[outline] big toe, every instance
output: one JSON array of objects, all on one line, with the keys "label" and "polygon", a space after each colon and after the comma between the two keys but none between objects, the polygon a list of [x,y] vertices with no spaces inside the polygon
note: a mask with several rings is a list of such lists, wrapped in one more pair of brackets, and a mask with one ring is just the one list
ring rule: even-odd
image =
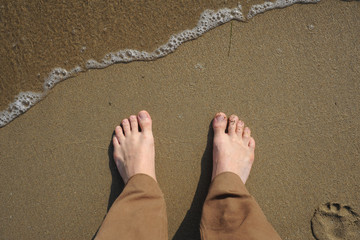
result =
[{"label": "big toe", "polygon": [[221,112],[216,114],[213,121],[213,125],[214,133],[217,134],[221,133],[225,133],[226,128],[227,124],[227,122],[226,115],[224,113]]},{"label": "big toe", "polygon": [[142,111],[140,111],[138,115],[139,124],[142,131],[143,132],[151,132],[152,130],[152,121],[150,116],[148,112],[144,110]]}]

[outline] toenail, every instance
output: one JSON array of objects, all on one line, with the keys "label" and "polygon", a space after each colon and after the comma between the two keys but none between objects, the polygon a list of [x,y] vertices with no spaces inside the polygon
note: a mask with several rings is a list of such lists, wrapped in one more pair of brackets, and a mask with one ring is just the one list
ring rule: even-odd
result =
[{"label": "toenail", "polygon": [[240,121],[239,120],[238,124],[241,128],[242,127],[244,126],[244,122]]},{"label": "toenail", "polygon": [[223,115],[221,114],[220,114],[216,116],[216,120],[219,121],[223,121],[225,119]]},{"label": "toenail", "polygon": [[140,111],[139,116],[141,119],[145,119],[148,118],[147,114],[145,112],[141,112]]}]

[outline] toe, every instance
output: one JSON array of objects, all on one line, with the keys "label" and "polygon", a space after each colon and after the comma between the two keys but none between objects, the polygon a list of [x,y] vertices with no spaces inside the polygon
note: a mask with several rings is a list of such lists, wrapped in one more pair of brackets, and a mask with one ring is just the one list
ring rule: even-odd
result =
[{"label": "toe", "polygon": [[229,135],[235,135],[236,130],[238,121],[239,121],[238,117],[235,115],[231,115],[229,118],[228,131]]},{"label": "toe", "polygon": [[113,145],[115,149],[120,147],[120,144],[117,137],[115,136],[113,136],[112,143],[113,141]]},{"label": "toe", "polygon": [[137,117],[135,115],[131,115],[129,119],[130,119],[130,122],[131,130],[133,133],[137,133],[138,131],[138,124]]},{"label": "toe", "polygon": [[118,140],[119,143],[121,143],[121,142],[124,138],[124,134],[122,128],[119,126],[118,125],[115,129],[115,136]]},{"label": "toe", "polygon": [[243,136],[242,139],[245,145],[248,146],[249,144],[251,133],[250,129],[247,127],[245,127],[243,132]]},{"label": "toe", "polygon": [[145,133],[153,131],[152,130],[152,121],[150,116],[148,112],[144,110],[142,111],[140,111],[138,115],[138,118],[141,130]]},{"label": "toe", "polygon": [[128,119],[124,119],[122,122],[122,126],[126,137],[127,136],[130,135],[131,132],[129,120]]},{"label": "toe", "polygon": [[214,133],[216,134],[221,133],[225,133],[226,126],[227,124],[226,115],[223,113],[221,112],[216,114],[214,119],[213,121],[213,125]]},{"label": "toe", "polygon": [[236,131],[236,132],[239,137],[242,137],[243,136],[244,126],[244,122],[240,120],[239,120],[237,124]]},{"label": "toe", "polygon": [[254,150],[255,148],[255,142],[254,138],[251,137],[249,141],[249,142],[248,146]]},{"label": "toe", "polygon": [[246,127],[245,128],[243,133],[243,137],[246,138],[250,138],[251,134],[251,132],[250,128]]}]

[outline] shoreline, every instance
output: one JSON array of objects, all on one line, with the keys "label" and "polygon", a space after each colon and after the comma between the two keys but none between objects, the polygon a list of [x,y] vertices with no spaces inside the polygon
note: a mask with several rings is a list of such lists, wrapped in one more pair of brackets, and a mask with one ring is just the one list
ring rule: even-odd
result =
[{"label": "shoreline", "polygon": [[[209,10],[202,12],[198,21],[197,26],[192,29],[188,29],[176,34],[171,35],[170,39],[164,44],[157,47],[153,52],[141,51],[133,49],[126,49],[108,53],[99,62],[94,59],[85,60],[87,62],[79,63],[70,70],[59,67],[53,68],[43,82],[43,92],[21,91],[7,107],[0,111],[0,128],[4,126],[28,110],[46,96],[51,89],[58,83],[90,69],[100,69],[105,68],[117,63],[129,63],[133,61],[153,61],[174,52],[179,46],[188,41],[194,40],[210,30],[233,20],[242,21],[249,20],[255,16],[277,8],[283,8],[291,6],[298,3],[317,3],[321,0],[294,0],[293,2],[285,3],[281,0],[277,0],[275,3],[268,2],[250,6],[248,14],[246,14],[247,20],[243,15],[242,8],[240,4],[236,7],[231,9],[227,8],[223,8],[217,11]],[[85,51],[86,47],[82,46],[81,52]],[[0,101],[0,107],[4,105]]]}]

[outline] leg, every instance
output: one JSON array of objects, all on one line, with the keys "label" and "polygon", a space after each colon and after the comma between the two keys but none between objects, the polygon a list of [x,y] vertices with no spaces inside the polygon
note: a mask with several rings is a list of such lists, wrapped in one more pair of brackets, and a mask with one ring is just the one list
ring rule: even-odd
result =
[{"label": "leg", "polygon": [[[111,207],[104,221],[97,234],[96,239],[124,239],[128,240],[147,239],[156,239],[163,240],[168,239],[166,208],[163,195],[156,181],[155,168],[155,158],[154,141],[152,133],[152,122],[149,114],[145,111],[140,111],[137,117],[133,115],[128,119],[122,120],[122,127],[117,126],[115,130],[116,134],[113,138],[114,152],[114,160],[122,178],[126,184],[123,191]],[[139,132],[139,125],[141,129]]]},{"label": "leg", "polygon": [[[255,141],[250,135],[250,129],[244,126],[243,122],[239,120],[237,116],[232,115],[228,122],[224,113],[218,113],[213,122],[214,133],[213,156],[213,165],[212,182],[206,199],[204,204],[200,228],[202,239],[210,240],[213,239],[229,239],[233,240],[240,239],[281,239],[267,220],[259,206],[254,199],[249,193],[244,185],[249,175],[254,159]],[[228,124],[228,132],[225,131]]]}]

